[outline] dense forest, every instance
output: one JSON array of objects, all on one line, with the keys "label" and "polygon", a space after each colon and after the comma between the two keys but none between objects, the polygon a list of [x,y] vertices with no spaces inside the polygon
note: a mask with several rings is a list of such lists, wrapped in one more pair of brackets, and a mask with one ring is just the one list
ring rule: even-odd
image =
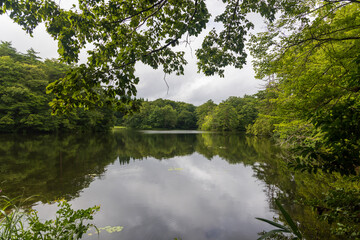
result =
[{"label": "dense forest", "polygon": [[146,129],[184,129],[188,130],[195,129],[214,131],[245,131],[247,127],[255,121],[258,111],[256,105],[258,99],[253,96],[244,96],[243,98],[239,97],[230,97],[217,105],[211,99],[198,107],[188,103],[171,101],[171,100],[158,99],[154,101],[144,101],[141,105],[140,111],[129,116],[123,116],[117,112],[117,124],[131,128]]},{"label": "dense forest", "polygon": [[258,111],[256,106],[257,98],[252,96],[238,97],[230,97],[218,105],[210,100],[198,107],[188,103],[160,99],[153,101],[141,101],[139,111],[126,115],[108,107],[94,107],[89,109],[81,108],[73,109],[66,114],[53,114],[50,102],[53,98],[53,94],[45,92],[49,84],[62,78],[71,67],[56,60],[49,60],[41,61],[34,49],[30,49],[24,54],[17,52],[9,42],[1,42],[0,47],[0,91],[1,95],[0,108],[0,132],[18,132],[31,131],[35,132],[80,131],[106,131],[115,125],[122,125],[130,128],[143,129],[196,129],[218,131],[245,131],[246,127],[254,122]]},{"label": "dense forest", "polygon": [[[335,176],[341,180],[329,190],[313,199],[299,200],[301,204],[310,205],[318,212],[320,218],[326,220],[332,224],[331,230],[334,235],[338,235],[345,239],[360,239],[360,187],[359,183],[360,165],[360,31],[358,27],[360,20],[360,5],[358,1],[339,1],[337,5],[329,0],[328,4],[320,5],[312,13],[312,21],[304,21],[299,30],[294,30],[294,19],[289,17],[280,19],[268,25],[268,31],[252,36],[251,54],[255,57],[254,64],[257,77],[266,81],[268,86],[257,94],[259,100],[257,107],[259,113],[254,124],[248,127],[247,132],[258,136],[265,135],[274,137],[283,146],[289,150],[288,155],[284,156],[284,160],[295,170],[307,171],[317,178],[325,173]],[[308,15],[304,13],[302,17]]]},{"label": "dense forest", "polygon": [[0,132],[18,132],[31,131],[36,132],[75,131],[103,131],[108,129],[113,126],[113,110],[105,108],[95,108],[88,110],[81,108],[73,110],[66,115],[52,115],[52,110],[48,103],[53,99],[53,94],[46,94],[46,87],[54,81],[62,78],[70,66],[61,63],[57,60],[49,60],[41,61],[36,52],[32,49],[28,50],[26,54],[19,53],[13,48],[9,42],[1,42],[0,47]]}]

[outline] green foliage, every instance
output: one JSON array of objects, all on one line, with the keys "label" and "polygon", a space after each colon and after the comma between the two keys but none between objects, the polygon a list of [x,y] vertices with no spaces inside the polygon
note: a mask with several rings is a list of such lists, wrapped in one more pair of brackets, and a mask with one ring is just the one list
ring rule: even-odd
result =
[{"label": "green foliage", "polygon": [[113,112],[110,108],[101,107],[94,108],[87,111],[83,108],[70,111],[67,116],[56,116],[52,115],[52,111],[48,104],[54,96],[46,94],[46,86],[50,83],[65,76],[66,71],[70,69],[69,65],[62,64],[55,60],[51,60],[39,61],[34,50],[29,50],[27,54],[18,53],[9,42],[1,42],[0,48],[0,132],[11,132],[34,131],[42,132],[78,130],[87,131],[91,130],[96,131],[101,131],[108,130],[113,124]]},{"label": "green foliage", "polygon": [[[293,158],[293,153],[288,154],[288,151],[282,151],[282,159],[268,161],[270,158],[264,164],[260,162],[260,166],[255,168],[257,178],[261,179],[267,183],[272,185],[268,190],[268,196],[277,196],[281,201],[290,211],[290,215],[295,221],[300,223],[300,229],[306,239],[357,239],[358,237],[360,216],[358,212],[359,207],[359,184],[358,177],[344,177],[339,174],[329,174],[321,171],[308,173],[306,172],[294,171],[288,168],[287,162]],[[323,227],[328,230],[324,231]]]},{"label": "green foliage", "polygon": [[[255,58],[255,65],[258,78],[269,79],[268,92],[274,92],[274,96],[264,95],[273,106],[269,109],[261,109],[261,114],[277,117],[277,121],[272,123],[274,127],[274,134],[279,136],[284,140],[290,141],[292,146],[297,145],[296,154],[300,157],[292,164],[298,169],[313,171],[320,169],[331,172],[335,171],[347,175],[356,174],[356,169],[360,164],[359,147],[360,143],[359,86],[359,37],[360,29],[358,24],[360,17],[358,3],[346,0],[337,2],[323,2],[319,5],[313,5],[311,1],[302,3],[298,6],[312,9],[311,14],[295,12],[289,12],[273,23],[268,24],[269,31],[253,36],[251,51]],[[250,132],[256,133],[257,123]],[[267,43],[266,47],[261,43]]]},{"label": "green foliage", "polygon": [[[287,146],[291,153],[284,155],[285,161],[296,170],[306,171],[311,174],[306,181],[309,188],[317,188],[319,183],[325,190],[320,194],[307,194],[297,198],[301,203],[316,209],[318,218],[328,222],[333,235],[341,239],[357,239],[359,234],[358,195],[358,186],[352,186],[347,180],[339,181],[338,173],[347,176],[357,176],[357,184],[360,164],[360,125],[359,104],[360,100],[359,89],[359,63],[360,30],[359,25],[360,17],[359,10],[360,6],[358,1],[304,1],[298,4],[298,8],[287,12],[276,21],[268,24],[267,31],[252,37],[251,53],[255,58],[254,64],[257,77],[267,81],[267,89],[258,95],[261,100],[259,117],[252,126],[248,128],[248,132],[258,135],[264,132],[270,132],[283,146]],[[324,172],[331,173],[334,178],[334,184],[323,185],[322,181]],[[295,183],[300,180],[295,177]]]},{"label": "green foliage", "polygon": [[272,136],[274,132],[275,129],[274,124],[274,119],[272,116],[261,114],[260,113],[251,126],[251,124],[247,126],[246,133],[249,134],[257,136]]},{"label": "green foliage", "polygon": [[213,111],[217,105],[211,100],[208,100],[207,102],[201,105],[196,108],[196,114],[198,119],[197,124],[197,126],[201,127],[204,124],[206,116],[208,115],[212,115]]},{"label": "green foliage", "polygon": [[225,103],[220,103],[215,109],[212,115],[205,118],[205,122],[204,123],[201,127],[201,129],[206,130],[230,131],[235,131],[238,124],[238,120],[235,108],[229,104]]},{"label": "green foliage", "polygon": [[255,218],[261,221],[263,221],[269,224],[278,228],[265,233],[264,235],[259,238],[258,239],[258,240],[265,239],[274,235],[276,235],[279,233],[290,233],[294,235],[295,237],[290,239],[296,240],[300,240],[303,239],[302,235],[299,230],[297,226],[292,219],[289,214],[283,207],[278,200],[274,200],[276,205],[280,211],[286,222],[287,226],[285,226],[273,221],[261,218]]},{"label": "green foliage", "polygon": [[15,206],[14,205],[14,209],[12,212],[8,213],[7,209],[10,207],[13,207],[11,200],[4,196],[0,196],[2,204],[1,203],[0,218],[0,238],[3,239],[17,239],[17,236],[20,235],[20,232],[23,228],[23,219],[26,214],[26,213],[22,211],[19,207]]},{"label": "green foliage", "polygon": [[[105,95],[112,104],[122,111],[131,111],[139,109],[135,98],[137,92],[136,89],[139,79],[135,71],[135,64],[140,62],[155,69],[162,68],[165,73],[183,74],[186,61],[183,51],[179,51],[175,48],[186,39],[199,36],[206,27],[211,15],[207,8],[207,0],[168,0],[146,1],[138,0],[117,2],[117,0],[106,1],[102,0],[87,0],[79,1],[72,9],[62,9],[59,3],[53,0],[39,1],[35,0],[29,1],[5,0],[0,2],[0,14],[7,13],[12,20],[20,25],[27,32],[31,34],[36,26],[44,22],[48,33],[58,42],[58,51],[62,61],[71,64],[79,62],[79,51],[85,47],[88,43],[95,47],[88,52],[89,56],[87,63],[75,67],[69,70],[63,79],[53,82],[48,89],[56,97],[51,104],[56,111],[68,111],[68,108],[83,106],[87,107],[98,104],[99,94],[95,89],[102,87]],[[255,26],[248,18],[248,13],[257,13],[271,22],[275,19],[276,14],[281,15],[301,13],[310,10],[305,3],[298,4],[293,0],[251,0],[247,1],[229,0],[224,0],[225,10],[215,17],[215,21],[222,26],[220,31],[212,29],[205,38],[200,49],[196,51],[199,70],[208,75],[218,74],[223,77],[225,67],[230,65],[240,69],[246,62],[245,42],[248,32]]]},{"label": "green foliage", "polygon": [[246,133],[257,136],[272,136],[274,133],[275,127],[274,125],[279,123],[283,121],[284,116],[279,117],[276,113],[277,107],[274,101],[278,96],[277,90],[270,85],[264,90],[260,91],[254,95],[257,100],[257,104],[256,108],[259,113],[255,120],[253,124],[249,124],[246,129]]},{"label": "green foliage", "polygon": [[195,111],[196,107],[194,105],[182,102],[177,102],[169,100],[158,99],[151,102],[145,101],[141,103],[140,111],[129,116],[124,117],[124,125],[131,128],[148,129],[184,129],[188,130],[197,128],[196,122],[197,120]]},{"label": "green foliage", "polygon": [[171,106],[167,105],[168,106],[160,107],[156,106],[153,110],[149,117],[149,122],[156,128],[161,128],[170,129],[175,127],[177,119],[177,113]]},{"label": "green foliage", "polygon": [[244,96],[243,98],[235,97],[231,97],[225,101],[217,105],[210,100],[196,108],[194,105],[182,102],[176,102],[169,100],[158,99],[152,102],[143,102],[139,112],[124,118],[124,125],[131,128],[150,129],[154,128],[161,129],[196,129],[222,131],[245,131],[246,127],[252,123],[257,115],[257,110],[256,105],[258,101],[254,96]]},{"label": "green foliage", "polygon": [[0,217],[1,220],[0,225],[0,238],[3,239],[50,239],[80,239],[87,231],[92,224],[86,223],[88,220],[92,220],[95,213],[99,210],[99,206],[92,207],[87,209],[73,210],[70,204],[63,200],[58,201],[58,209],[56,213],[56,218],[53,220],[48,220],[41,222],[36,211],[32,210],[27,211],[22,209],[18,206],[14,205],[11,200],[4,196],[2,196],[3,204]]},{"label": "green foliage", "polygon": [[194,113],[187,110],[182,110],[178,115],[177,119],[176,128],[181,129],[192,129],[196,128],[196,116]]},{"label": "green foliage", "polygon": [[[199,113],[201,112],[202,116],[206,116],[199,122],[203,122],[200,128],[204,130],[227,131],[245,131],[247,126],[253,123],[258,113],[256,106],[257,100],[254,96],[244,96],[243,98],[235,97],[230,97],[212,109],[212,104],[210,110],[206,113],[206,106],[210,103],[206,103],[207,105],[201,106],[204,110],[200,110]],[[203,114],[205,113],[208,115]]]},{"label": "green foliage", "polygon": [[355,188],[349,189],[339,188],[335,188],[326,193],[323,201],[315,200],[308,200],[308,204],[314,208],[319,215],[319,219],[324,220],[332,224],[332,233],[338,236],[348,239],[358,239],[360,236],[360,229],[359,225],[360,219],[360,190]]}]

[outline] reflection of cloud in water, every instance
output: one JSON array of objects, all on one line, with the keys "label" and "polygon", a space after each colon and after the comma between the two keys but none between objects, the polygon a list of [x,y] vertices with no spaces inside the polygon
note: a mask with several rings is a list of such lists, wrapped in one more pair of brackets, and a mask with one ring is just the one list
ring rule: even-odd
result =
[{"label": "reflection of cloud in water", "polygon": [[212,182],[213,179],[214,181],[214,176],[211,175],[210,172],[211,169],[207,168],[204,168],[204,166],[200,166],[196,165],[196,162],[188,161],[182,161],[180,165],[186,170],[188,171],[190,177],[194,178],[195,181],[200,181],[205,184],[213,183]]},{"label": "reflection of cloud in water", "polygon": [[[250,167],[245,167],[241,164],[231,165],[217,156],[210,161],[196,153],[189,156],[172,158],[168,160],[159,161],[153,158],[149,158],[145,160],[132,162],[127,165],[113,164],[109,166],[103,179],[94,181],[88,189],[84,190],[80,197],[71,202],[76,207],[90,206],[101,203],[101,210],[95,217],[95,224],[100,227],[108,225],[113,226],[124,226],[123,231],[107,235],[105,239],[158,239],[172,239],[176,237],[186,239],[256,239],[257,233],[267,227],[253,218],[260,216],[265,217],[271,216],[268,209],[265,195],[261,187],[252,176],[253,172]],[[168,171],[169,168],[181,168],[181,171]]]}]

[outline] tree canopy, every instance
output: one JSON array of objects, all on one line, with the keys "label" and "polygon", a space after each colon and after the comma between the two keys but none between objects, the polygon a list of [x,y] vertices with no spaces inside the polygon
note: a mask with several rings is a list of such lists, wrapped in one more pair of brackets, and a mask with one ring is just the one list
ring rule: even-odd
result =
[{"label": "tree canopy", "polygon": [[[135,71],[135,63],[141,62],[155,69],[161,67],[165,73],[183,74],[185,62],[184,51],[178,51],[175,47],[192,36],[198,36],[205,28],[211,16],[205,0],[134,0],[130,1],[108,0],[80,0],[72,9],[63,9],[57,2],[50,0],[2,0],[0,4],[0,14],[8,13],[11,19],[23,27],[26,32],[30,34],[39,23],[44,22],[48,33],[58,42],[58,51],[61,61],[71,64],[77,63],[79,59],[79,53],[87,44],[91,44],[95,47],[87,52],[89,56],[87,62],[69,70],[65,77],[53,83],[47,89],[55,95],[52,105],[55,110],[65,111],[70,108],[82,106],[88,107],[97,104],[112,104],[122,111],[129,111],[137,109],[138,105],[133,101],[136,94],[136,85],[139,81]],[[212,29],[205,38],[201,48],[196,50],[199,70],[208,75],[218,74],[224,77],[224,69],[228,64],[240,69],[246,62],[245,42],[248,31],[254,27],[253,23],[248,19],[248,13],[257,13],[272,23],[275,18],[276,14],[287,17],[310,12],[320,4],[336,5],[340,2],[348,3],[357,1],[352,0],[334,1],[325,1],[308,0],[300,2],[296,0],[223,0],[225,11],[213,19],[224,27],[217,29]],[[98,89],[100,85],[108,99],[102,101]],[[305,22],[311,18],[304,14],[300,20]]]},{"label": "tree canopy", "polygon": [[9,132],[32,131],[43,132],[79,130],[86,131],[99,131],[108,130],[113,125],[113,111],[110,109],[100,108],[96,108],[86,111],[83,109],[74,109],[66,116],[63,115],[51,116],[52,109],[48,106],[53,96],[52,94],[46,94],[46,86],[50,83],[55,81],[65,75],[70,66],[60,63],[56,60],[50,60],[40,61],[36,52],[32,49],[28,50],[26,54],[19,53],[13,48],[9,42],[0,42],[0,132]]},{"label": "tree canopy", "polygon": [[237,97],[231,97],[217,105],[211,100],[197,107],[191,104],[183,102],[177,102],[169,100],[159,99],[152,101],[143,101],[140,108],[140,111],[129,116],[117,116],[117,124],[124,125],[131,128],[148,129],[180,129],[187,130],[196,129],[216,131],[238,131],[236,132],[245,131],[247,126],[253,123],[258,113],[256,106],[259,100],[253,96],[244,96],[243,98]]},{"label": "tree canopy", "polygon": [[[197,121],[200,123],[199,128],[203,130],[228,131],[245,131],[247,126],[253,123],[257,117],[258,113],[256,106],[258,101],[255,97],[246,95],[242,98],[238,97],[230,97],[226,100],[222,102],[217,106],[212,106],[212,102],[210,101],[198,107],[199,120]],[[206,114],[202,114],[202,112],[207,109]]]},{"label": "tree canopy", "polygon": [[[255,98],[250,96],[240,97],[231,97],[218,106],[210,100],[206,103],[198,107],[188,103],[161,99],[153,101],[140,101],[140,111],[126,117],[123,112],[115,112],[111,109],[104,107],[98,107],[90,109],[79,108],[68,110],[68,115],[51,115],[52,109],[48,106],[54,94],[46,94],[45,90],[47,85],[63,77],[72,66],[60,63],[56,60],[40,60],[35,50],[31,49],[24,54],[19,52],[8,42],[0,42],[0,132],[16,132],[33,131],[44,132],[77,130],[86,131],[104,131],[113,127],[115,117],[118,125],[124,125],[131,128],[150,129],[203,129],[223,131],[243,131],[248,124],[252,123],[258,112],[254,109]],[[204,120],[209,118],[213,121],[208,128],[203,127]],[[233,116],[230,127],[229,120],[226,116]],[[223,108],[229,104],[230,108]]]},{"label": "tree canopy", "polygon": [[[265,98],[268,103],[261,113],[263,117],[257,122],[252,130],[257,131],[264,122],[271,123],[267,126],[276,132],[283,138],[300,145],[296,167],[313,171],[320,169],[328,171],[335,171],[345,174],[356,174],[360,165],[359,147],[360,143],[360,93],[359,69],[360,65],[360,1],[314,1],[313,6],[314,10],[310,12],[299,12],[299,19],[291,15],[282,17],[277,21],[268,24],[268,31],[264,32],[252,37],[252,44],[251,51],[255,58],[255,68],[258,78],[270,80]],[[269,102],[276,106],[269,110]]]}]

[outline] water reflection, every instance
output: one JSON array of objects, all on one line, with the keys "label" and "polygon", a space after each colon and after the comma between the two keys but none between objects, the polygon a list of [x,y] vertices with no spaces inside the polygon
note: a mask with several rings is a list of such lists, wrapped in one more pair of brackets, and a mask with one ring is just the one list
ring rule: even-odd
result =
[{"label": "water reflection", "polygon": [[0,138],[0,180],[2,191],[10,197],[39,195],[44,202],[60,198],[72,199],[78,197],[81,190],[89,186],[95,176],[99,176],[104,173],[105,167],[116,159],[116,155],[115,151],[116,143],[112,137],[104,135],[82,136],[75,135],[59,137],[49,135],[33,136],[11,135],[2,135]]},{"label": "water reflection", "polygon": [[[275,158],[279,150],[269,141],[264,139],[260,140],[232,134],[225,134],[189,132],[158,132],[154,131],[140,132],[122,130],[107,134],[58,136],[18,136],[12,135],[0,136],[0,187],[8,197],[39,195],[43,203],[51,202],[59,198],[69,199],[75,208],[84,208],[101,204],[101,210],[95,217],[94,223],[99,227],[110,226],[124,226],[123,231],[116,233],[101,233],[101,239],[174,239],[175,237],[185,239],[256,239],[258,232],[269,229],[269,226],[256,220],[255,217],[271,218],[274,214],[269,208],[269,201],[273,195],[285,194],[296,195],[296,187],[289,179],[293,178]],[[53,204],[37,204],[36,208],[44,219],[52,216],[56,210]],[[89,239],[97,239],[97,236],[88,236]]]}]

